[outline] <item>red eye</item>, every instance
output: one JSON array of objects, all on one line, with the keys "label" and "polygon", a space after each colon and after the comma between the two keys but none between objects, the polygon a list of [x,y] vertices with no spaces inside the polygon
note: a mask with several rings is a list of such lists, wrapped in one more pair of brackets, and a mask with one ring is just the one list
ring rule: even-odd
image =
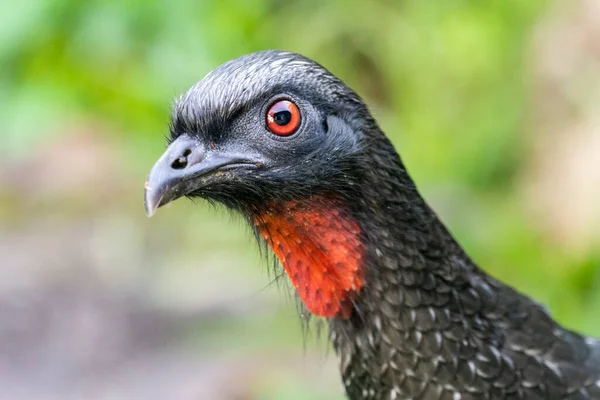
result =
[{"label": "red eye", "polygon": [[268,129],[274,134],[280,136],[289,136],[296,132],[300,124],[300,112],[297,106],[292,102],[288,100],[279,100],[272,104],[268,109],[266,117]]}]

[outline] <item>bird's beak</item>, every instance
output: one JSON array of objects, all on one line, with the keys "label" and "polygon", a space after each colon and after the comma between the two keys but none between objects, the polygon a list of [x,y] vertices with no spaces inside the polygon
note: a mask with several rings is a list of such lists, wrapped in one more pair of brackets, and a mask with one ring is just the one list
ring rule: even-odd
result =
[{"label": "bird's beak", "polygon": [[184,135],[174,140],[156,163],[152,169],[145,184],[145,208],[148,216],[152,216],[158,208],[205,186],[220,172],[235,169],[239,167],[256,168],[259,163],[249,160],[247,156],[234,153],[229,153],[205,148],[208,147],[197,139]]}]

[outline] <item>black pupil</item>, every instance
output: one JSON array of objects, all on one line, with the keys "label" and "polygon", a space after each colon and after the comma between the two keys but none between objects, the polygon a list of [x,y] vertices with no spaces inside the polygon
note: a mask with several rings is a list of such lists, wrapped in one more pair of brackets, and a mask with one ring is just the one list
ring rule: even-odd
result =
[{"label": "black pupil", "polygon": [[284,126],[288,124],[291,120],[292,119],[292,115],[290,111],[288,110],[282,110],[274,113],[273,118],[275,123],[280,126]]}]

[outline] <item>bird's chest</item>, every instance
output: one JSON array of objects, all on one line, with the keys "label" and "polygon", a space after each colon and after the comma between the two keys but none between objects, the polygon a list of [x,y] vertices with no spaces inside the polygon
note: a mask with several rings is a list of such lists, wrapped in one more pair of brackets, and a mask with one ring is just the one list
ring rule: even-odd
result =
[{"label": "bird's chest", "polygon": [[[458,323],[453,323],[446,310],[428,306],[408,310],[399,309],[400,318],[387,322],[381,313],[372,312],[364,325],[354,326],[348,321],[333,321],[331,325],[331,338],[339,358],[342,381],[350,400],[433,399],[449,399],[504,398],[506,388],[517,381],[516,376],[508,367],[499,350],[492,344],[478,339]],[[413,324],[401,325],[404,318],[412,318]],[[499,386],[493,389],[491,382],[500,377]],[[402,317],[405,311],[412,315]]]},{"label": "bird's chest", "polygon": [[[458,320],[446,309],[427,306],[428,312],[438,324],[418,325],[402,325],[403,317],[385,321],[383,314],[373,310],[364,317],[361,324],[351,320],[335,320],[330,322],[331,338],[339,360],[343,384],[349,400],[454,399],[551,399],[600,399],[600,381],[597,370],[585,366],[573,358],[569,344],[556,341],[549,346],[534,332],[511,328],[502,333],[500,341],[497,332],[484,330],[473,321]],[[520,345],[525,335],[532,340],[528,348]],[[407,312],[417,319],[424,318],[417,312]],[[562,353],[562,361],[551,358]],[[444,313],[451,318],[442,323]],[[406,311],[398,311],[401,316]]]},{"label": "bird's chest", "polygon": [[413,328],[406,329],[385,322],[381,315],[372,315],[371,322],[359,327],[354,326],[350,328],[348,322],[335,321],[331,325],[331,337],[339,359],[342,381],[350,400],[368,399],[376,400],[391,399],[435,399],[442,398],[446,387],[451,395],[456,382],[460,361],[457,355],[467,348],[454,340],[448,340],[444,335],[445,328],[441,326],[427,330],[421,330]]}]

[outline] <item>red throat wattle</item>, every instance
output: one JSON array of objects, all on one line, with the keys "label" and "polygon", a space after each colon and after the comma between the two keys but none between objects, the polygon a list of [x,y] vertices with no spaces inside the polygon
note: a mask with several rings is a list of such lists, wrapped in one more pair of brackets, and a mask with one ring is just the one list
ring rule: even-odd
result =
[{"label": "red throat wattle", "polygon": [[267,208],[264,212],[253,215],[253,221],[261,235],[267,242],[283,266],[288,276],[308,311],[315,315],[332,318],[337,317],[348,318],[351,313],[353,300],[364,284],[364,270],[363,263],[364,249],[359,237],[360,230],[357,223],[350,218],[340,202],[315,199],[308,202],[291,201]]}]

